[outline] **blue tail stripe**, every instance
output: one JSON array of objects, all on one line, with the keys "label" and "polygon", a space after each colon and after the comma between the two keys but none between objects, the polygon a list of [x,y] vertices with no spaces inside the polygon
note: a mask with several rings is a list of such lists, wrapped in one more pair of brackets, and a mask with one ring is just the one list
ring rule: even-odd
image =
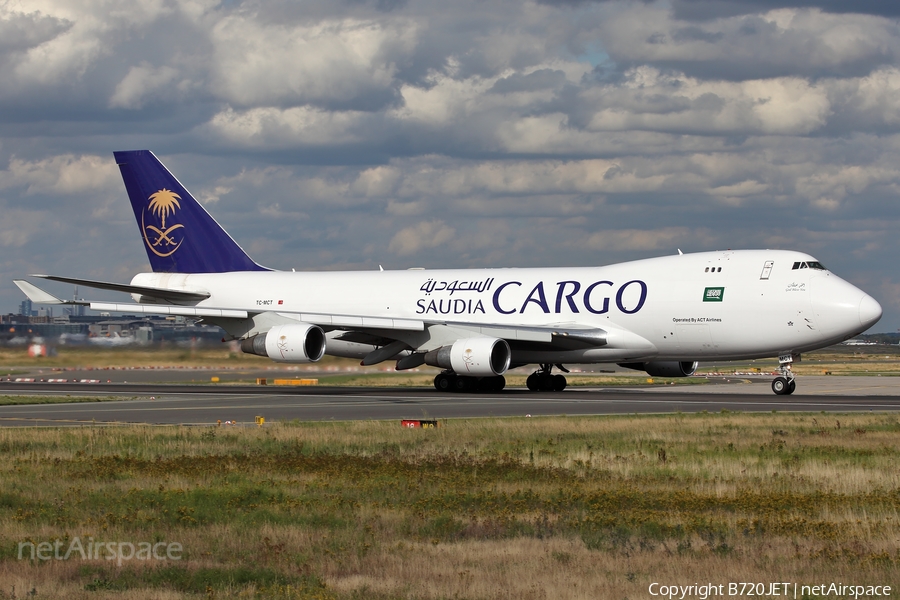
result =
[{"label": "blue tail stripe", "polygon": [[120,169],[153,272],[208,273],[269,270],[255,263],[149,150],[115,152],[114,156]]}]

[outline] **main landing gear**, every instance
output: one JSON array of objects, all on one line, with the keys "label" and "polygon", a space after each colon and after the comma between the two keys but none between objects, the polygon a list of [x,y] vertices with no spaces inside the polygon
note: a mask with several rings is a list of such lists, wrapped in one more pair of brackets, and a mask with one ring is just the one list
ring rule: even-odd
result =
[{"label": "main landing gear", "polygon": [[772,383],[772,390],[777,395],[790,395],[796,390],[796,382],[791,367],[793,360],[793,356],[789,354],[779,356],[779,366],[778,370],[780,375],[775,378]]},{"label": "main landing gear", "polygon": [[[551,374],[553,364],[548,363],[541,364],[539,370],[529,376],[526,381],[526,385],[530,391],[561,391],[565,389],[567,385],[567,379],[562,375],[555,375]],[[557,368],[566,373],[569,373],[562,365],[556,364]]]},{"label": "main landing gear", "polygon": [[[506,382],[505,378],[501,375],[489,377],[477,377],[460,375],[450,370],[445,370],[437,375],[434,379],[434,385],[437,390],[443,392],[499,392],[504,389]],[[540,365],[537,371],[528,376],[526,384],[530,391],[563,391],[567,386],[567,380],[562,374],[551,374],[553,366],[565,373],[570,372],[560,364],[555,365],[547,363]]]},{"label": "main landing gear", "polygon": [[438,391],[447,392],[498,392],[503,390],[506,382],[504,377],[501,375],[490,377],[482,377],[462,376],[448,370],[440,373],[434,378],[434,386]]}]

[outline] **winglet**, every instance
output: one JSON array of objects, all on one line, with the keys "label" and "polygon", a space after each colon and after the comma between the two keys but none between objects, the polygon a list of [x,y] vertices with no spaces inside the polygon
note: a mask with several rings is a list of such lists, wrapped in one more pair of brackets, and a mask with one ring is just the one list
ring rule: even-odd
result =
[{"label": "winglet", "polygon": [[18,279],[13,281],[17,286],[33,303],[57,305],[62,304],[73,304],[74,302],[62,300],[25,280]]},{"label": "winglet", "polygon": [[269,270],[255,263],[187,190],[149,150],[114,152],[153,272],[212,273],[239,271],[260,271]]}]

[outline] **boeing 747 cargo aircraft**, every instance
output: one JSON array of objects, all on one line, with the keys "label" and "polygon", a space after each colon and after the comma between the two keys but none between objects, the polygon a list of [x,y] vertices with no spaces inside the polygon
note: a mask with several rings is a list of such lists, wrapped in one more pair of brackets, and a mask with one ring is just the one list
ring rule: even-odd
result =
[{"label": "boeing 747 cargo aircraft", "polygon": [[87,304],[94,310],[195,317],[219,326],[246,351],[286,363],[316,362],[326,355],[359,358],[364,366],[395,360],[398,371],[428,364],[443,370],[433,379],[436,389],[450,391],[502,391],[507,369],[532,364],[539,366],[526,382],[530,390],[564,390],[564,364],[613,363],[665,377],[691,376],[700,360],[740,360],[778,356],[780,374],[771,382],[775,394],[791,394],[797,386],[790,367],[800,354],[848,339],[872,326],[883,315],[879,303],[805,253],[782,250],[734,250],[672,255],[600,267],[328,272],[290,272],[271,270],[254,262],[149,150],[115,152],[152,271],[135,275],[130,284],[94,281],[64,276],[33,275],[42,278],[131,294],[134,303],[64,301],[21,279],[15,282],[34,302],[49,304]]}]

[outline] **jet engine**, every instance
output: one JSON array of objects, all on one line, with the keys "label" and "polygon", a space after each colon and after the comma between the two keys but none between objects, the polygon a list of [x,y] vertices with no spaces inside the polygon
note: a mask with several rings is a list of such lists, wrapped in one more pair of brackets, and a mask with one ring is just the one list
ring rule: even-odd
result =
[{"label": "jet engine", "polygon": [[686,361],[650,361],[652,362],[630,363],[619,363],[619,366],[631,369],[646,371],[649,375],[659,377],[685,377],[693,375],[698,365],[696,361],[692,362]]},{"label": "jet engine", "polygon": [[267,357],[277,362],[296,363],[316,362],[324,356],[326,340],[324,331],[318,326],[305,323],[294,324],[273,326],[268,332],[256,335],[241,341],[241,348],[243,352]]},{"label": "jet engine", "polygon": [[425,356],[425,364],[451,370],[460,376],[491,377],[504,374],[509,367],[511,359],[511,351],[506,341],[496,338],[478,337],[458,340],[451,345],[438,348],[429,352]]}]

